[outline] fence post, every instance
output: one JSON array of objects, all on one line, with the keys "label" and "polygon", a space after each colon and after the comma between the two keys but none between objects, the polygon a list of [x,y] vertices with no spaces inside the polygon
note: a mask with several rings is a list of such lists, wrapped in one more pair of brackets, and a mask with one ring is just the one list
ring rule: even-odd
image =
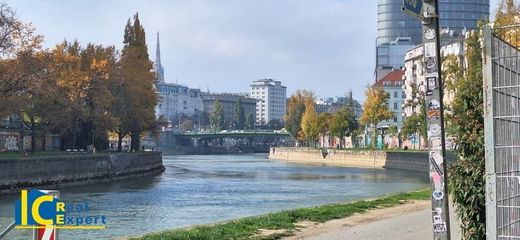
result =
[{"label": "fence post", "polygon": [[496,208],[496,181],[494,147],[495,146],[494,137],[493,88],[493,40],[491,27],[489,25],[484,27],[483,32],[483,74],[484,108],[484,120],[485,156],[486,204],[486,238],[489,240],[496,239],[497,235]]}]

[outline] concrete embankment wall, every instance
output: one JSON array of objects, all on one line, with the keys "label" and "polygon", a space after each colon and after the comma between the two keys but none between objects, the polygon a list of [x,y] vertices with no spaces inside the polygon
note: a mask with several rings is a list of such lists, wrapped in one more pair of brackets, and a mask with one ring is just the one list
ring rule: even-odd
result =
[{"label": "concrete embankment wall", "polygon": [[335,166],[374,168],[380,168],[395,169],[422,172],[428,172],[428,152],[394,152],[363,150],[336,150],[332,149],[326,150],[302,148],[271,148],[269,158],[279,160],[298,163],[315,164]]},{"label": "concrete embankment wall", "polygon": [[14,192],[20,189],[36,187],[59,187],[83,184],[107,182],[119,179],[147,175],[153,175],[158,174],[164,171],[164,167],[162,161],[162,154],[159,152],[145,152],[139,153],[100,154],[92,155],[91,154],[23,159],[4,159],[0,160],[0,193],[5,193]]}]

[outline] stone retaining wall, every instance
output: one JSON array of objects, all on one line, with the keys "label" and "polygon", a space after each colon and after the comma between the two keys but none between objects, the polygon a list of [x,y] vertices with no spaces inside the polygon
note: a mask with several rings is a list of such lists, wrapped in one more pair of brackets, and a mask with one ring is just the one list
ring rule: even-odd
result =
[{"label": "stone retaining wall", "polygon": [[372,168],[379,168],[396,169],[420,172],[428,172],[428,152],[394,152],[363,150],[338,150],[330,149],[326,150],[302,148],[271,148],[269,158],[291,162],[337,166]]},{"label": "stone retaining wall", "polygon": [[131,153],[99,154],[93,155],[89,154],[53,157],[32,158],[24,159],[0,159],[0,193],[16,192],[19,189],[45,186],[58,188],[64,186],[82,184],[106,182],[129,177],[158,174],[164,171],[164,167],[162,161],[162,154],[159,152],[145,152],[141,153]]}]

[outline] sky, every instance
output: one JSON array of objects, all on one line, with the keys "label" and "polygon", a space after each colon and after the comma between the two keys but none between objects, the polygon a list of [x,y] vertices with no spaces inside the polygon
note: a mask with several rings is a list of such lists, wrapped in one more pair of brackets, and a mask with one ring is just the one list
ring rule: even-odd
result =
[{"label": "sky", "polygon": [[[32,22],[38,33],[45,36],[45,47],[50,48],[64,40],[76,40],[85,45],[90,42],[122,48],[123,32],[127,20],[137,12],[147,34],[147,42],[151,60],[155,61],[156,33],[160,31],[161,53],[166,82],[177,83],[210,92],[248,92],[252,81],[264,78],[271,78],[282,82],[291,94],[298,89],[312,89],[318,97],[329,97],[344,96],[351,88],[355,99],[364,100],[365,87],[374,80],[377,4],[375,0],[100,0],[93,1],[74,0],[4,0],[8,5],[15,9],[19,18],[25,22]],[[492,15],[499,0],[491,0]]]}]

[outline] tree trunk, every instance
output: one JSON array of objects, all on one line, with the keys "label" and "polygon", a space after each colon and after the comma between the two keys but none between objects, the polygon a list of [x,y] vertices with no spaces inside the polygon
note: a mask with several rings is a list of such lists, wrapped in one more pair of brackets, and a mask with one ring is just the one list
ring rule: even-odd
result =
[{"label": "tree trunk", "polygon": [[47,147],[46,140],[47,130],[46,126],[44,126],[43,131],[43,136],[42,140],[43,144],[43,150],[46,151],[47,151]]},{"label": "tree trunk", "polygon": [[34,154],[36,150],[35,137],[35,122],[33,117],[30,118],[31,122],[31,153],[33,153]]},{"label": "tree trunk", "polygon": [[76,149],[76,145],[77,131],[77,117],[74,117],[73,123],[73,127],[72,146],[73,149]]},{"label": "tree trunk", "polygon": [[25,128],[23,120],[20,121],[19,138],[19,151],[23,153],[25,149],[24,148],[24,126]]},{"label": "tree trunk", "polygon": [[122,151],[122,143],[124,136],[122,132],[123,131],[119,131],[118,133],[117,131],[118,137],[118,147],[117,151],[120,152]]},{"label": "tree trunk", "polygon": [[374,124],[374,137],[372,141],[372,148],[373,150],[376,149],[377,133],[377,124]]},{"label": "tree trunk", "polygon": [[136,131],[132,131],[131,134],[131,149],[135,151],[139,151],[140,149],[140,132]]}]

